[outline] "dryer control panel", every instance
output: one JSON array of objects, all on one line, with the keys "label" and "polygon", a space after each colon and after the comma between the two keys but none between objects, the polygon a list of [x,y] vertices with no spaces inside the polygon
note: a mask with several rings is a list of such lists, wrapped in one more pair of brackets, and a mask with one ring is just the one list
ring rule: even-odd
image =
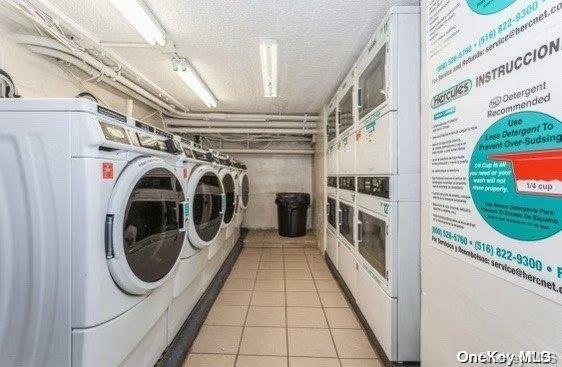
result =
[{"label": "dryer control panel", "polygon": [[344,177],[339,177],[339,188],[352,191],[355,191],[355,177],[353,176],[346,176]]},{"label": "dryer control panel", "polygon": [[358,177],[357,180],[358,192],[365,194],[379,197],[389,199],[390,195],[389,190],[389,177],[372,176],[370,177]]}]

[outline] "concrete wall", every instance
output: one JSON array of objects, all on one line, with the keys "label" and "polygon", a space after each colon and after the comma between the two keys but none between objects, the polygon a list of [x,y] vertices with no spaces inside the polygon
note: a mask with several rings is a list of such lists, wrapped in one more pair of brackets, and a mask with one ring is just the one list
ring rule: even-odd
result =
[{"label": "concrete wall", "polygon": [[[503,352],[518,353],[523,350],[550,351],[558,354],[559,364],[562,353],[562,307],[554,302],[542,298],[509,282],[460,261],[434,248],[430,243],[429,207],[430,191],[429,185],[423,185],[422,197],[422,235],[421,264],[422,294],[421,357],[423,366],[457,366],[456,356],[459,351],[480,352],[497,350]],[[427,145],[422,145],[422,163],[423,167],[421,182],[430,182],[430,173],[428,168]],[[422,104],[422,136],[428,136],[430,124],[429,112],[426,104]],[[424,27],[429,1],[422,1],[422,37],[425,33]],[[428,101],[426,76],[422,74],[422,101]],[[422,56],[427,51],[422,48]],[[427,140],[422,140],[422,144],[427,144]],[[422,71],[427,66],[422,64]]]},{"label": "concrete wall", "polygon": [[[248,170],[248,175],[250,183],[250,200],[246,216],[242,226],[255,229],[264,228],[277,228],[277,208],[275,202],[275,193],[280,192],[306,192],[312,195],[312,174],[313,160],[311,155],[258,155],[240,154],[233,157],[246,163]],[[310,207],[308,217],[308,227],[312,229],[312,209]]]},{"label": "concrete wall", "polygon": [[[129,97],[111,88],[102,87],[94,83],[80,81],[87,78],[75,70],[76,79],[67,73],[55,63],[49,61],[42,57],[32,53],[12,40],[12,33],[6,29],[6,24],[0,24],[0,68],[8,72],[14,81],[18,92],[22,97],[33,98],[71,98],[82,92],[86,91],[95,95],[103,105],[120,112],[126,112],[126,101]],[[132,113],[136,118],[141,119],[155,111],[136,102]],[[144,120],[158,126],[162,126],[161,120],[156,116]]]}]

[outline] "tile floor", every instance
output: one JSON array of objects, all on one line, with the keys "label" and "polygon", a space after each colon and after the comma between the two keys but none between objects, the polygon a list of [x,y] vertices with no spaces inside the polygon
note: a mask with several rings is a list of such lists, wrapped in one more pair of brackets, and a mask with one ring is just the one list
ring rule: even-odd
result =
[{"label": "tile floor", "polygon": [[315,248],[296,248],[291,245],[271,248],[245,247],[210,312],[185,362],[185,367],[288,367],[347,367],[358,366],[382,367],[364,332],[330,272],[320,252]]}]

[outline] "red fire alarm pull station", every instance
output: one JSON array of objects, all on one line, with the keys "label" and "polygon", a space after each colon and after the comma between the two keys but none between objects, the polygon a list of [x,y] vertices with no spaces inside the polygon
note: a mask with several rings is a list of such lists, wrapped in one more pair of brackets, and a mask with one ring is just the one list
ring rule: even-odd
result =
[{"label": "red fire alarm pull station", "polygon": [[113,163],[107,162],[103,162],[102,167],[102,175],[103,179],[113,179],[114,176]]}]

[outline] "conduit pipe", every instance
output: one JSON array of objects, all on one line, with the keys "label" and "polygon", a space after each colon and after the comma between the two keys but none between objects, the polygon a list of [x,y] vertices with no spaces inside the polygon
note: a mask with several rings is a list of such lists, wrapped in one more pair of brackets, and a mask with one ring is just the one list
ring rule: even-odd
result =
[{"label": "conduit pipe", "polygon": [[[68,63],[78,68],[87,74],[93,77],[99,77],[100,75],[100,71],[87,64],[78,58],[74,56],[61,51],[59,51],[43,47],[33,46],[28,46],[28,49],[33,52],[41,55],[57,59]],[[125,86],[125,85],[117,82],[106,76],[101,75],[101,77],[104,82],[114,88],[137,99],[143,103],[157,110],[161,110],[162,108],[150,99]]]},{"label": "conduit pipe", "polygon": [[219,149],[221,148],[212,150],[228,154],[274,154],[307,155],[313,155],[315,150],[307,149],[290,149],[292,150],[286,149],[281,150],[249,149]]},{"label": "conduit pipe", "polygon": [[190,120],[166,119],[165,122],[166,126],[171,127],[242,127],[265,128],[316,128],[316,122],[303,122],[281,121],[267,121],[263,122],[251,121],[220,121]]},{"label": "conduit pipe", "polygon": [[79,60],[84,64],[94,68],[100,74],[109,78],[114,81],[123,85],[129,89],[149,100],[161,108],[173,114],[181,114],[171,105],[165,102],[161,99],[155,96],[137,84],[131,81],[114,70],[88,54],[84,53],[78,57],[68,53],[66,48],[53,39],[38,36],[24,35],[20,35],[16,37],[18,43],[26,45],[34,52],[61,59],[65,59],[69,56],[73,58],[70,62],[74,65],[82,69],[84,68],[75,60]]},{"label": "conduit pipe", "polygon": [[[242,134],[264,134],[264,128],[195,128],[174,128],[168,127],[167,130],[171,132],[183,133],[196,134],[221,134],[225,133]],[[267,129],[267,134],[273,134],[280,135],[278,134],[293,135],[311,135],[319,133],[314,129]]]},{"label": "conduit pipe", "polygon": [[[256,122],[273,121],[287,121],[310,122],[314,122],[319,120],[319,117],[315,115],[309,115],[305,114],[295,115],[267,114],[253,114],[231,113],[197,113],[189,112],[185,114],[185,119],[192,120],[229,121],[252,121]],[[168,119],[166,122],[170,124],[176,123],[174,119]],[[185,120],[179,120],[180,122]]]}]

